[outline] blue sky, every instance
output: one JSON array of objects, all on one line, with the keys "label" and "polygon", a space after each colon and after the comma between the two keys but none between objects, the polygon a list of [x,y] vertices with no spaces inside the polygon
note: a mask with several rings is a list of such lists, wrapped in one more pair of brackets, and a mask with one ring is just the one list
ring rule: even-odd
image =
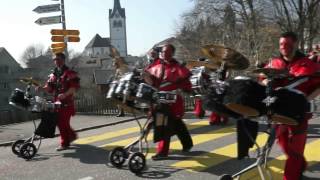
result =
[{"label": "blue sky", "polygon": [[[139,55],[143,54],[154,44],[164,39],[174,35],[180,19],[181,14],[192,8],[193,2],[189,0],[120,0],[121,6],[126,8],[127,26],[128,53],[132,55]],[[51,38],[50,29],[60,29],[62,24],[47,25],[41,26],[34,23],[38,18],[43,17],[59,15],[59,13],[52,13],[38,14],[32,11],[35,8],[40,5],[54,4],[61,1],[41,0],[7,0],[1,3],[0,14],[1,27],[0,30],[0,47],[5,47],[13,56],[16,60],[20,60],[22,54],[27,46],[34,44],[41,44],[45,47],[51,46]],[[67,29],[79,29],[81,41],[78,43],[69,43],[69,47],[80,53],[96,33],[104,37],[109,37],[109,33],[108,10],[113,8],[113,0],[64,0],[65,4]]]}]

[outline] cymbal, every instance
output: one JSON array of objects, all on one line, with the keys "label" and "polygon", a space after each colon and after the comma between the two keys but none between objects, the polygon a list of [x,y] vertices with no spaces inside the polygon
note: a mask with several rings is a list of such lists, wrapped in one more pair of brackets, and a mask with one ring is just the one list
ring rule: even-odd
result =
[{"label": "cymbal", "polygon": [[260,69],[256,69],[252,71],[252,73],[261,74],[261,73],[267,76],[268,77],[285,77],[289,75],[289,74],[288,70],[284,69],[280,69],[268,68],[258,68]]},{"label": "cymbal", "polygon": [[33,77],[28,78],[24,77],[26,78],[21,78],[20,81],[21,82],[28,85],[39,86],[40,86],[40,83],[32,78]]},{"label": "cymbal", "polygon": [[186,67],[188,68],[192,68],[197,67],[204,66],[209,69],[214,70],[218,69],[221,66],[219,65],[221,64],[210,61],[187,61]]},{"label": "cymbal", "polygon": [[245,56],[233,49],[219,45],[206,45],[201,48],[201,52],[210,60],[212,61],[216,61],[221,62],[219,63],[225,62],[226,69],[227,68],[237,70],[243,70],[249,67],[250,64],[249,61]]}]

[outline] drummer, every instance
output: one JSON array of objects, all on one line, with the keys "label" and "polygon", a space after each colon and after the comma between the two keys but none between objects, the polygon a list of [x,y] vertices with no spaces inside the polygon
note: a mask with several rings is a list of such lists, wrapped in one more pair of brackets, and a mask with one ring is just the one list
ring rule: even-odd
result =
[{"label": "drummer", "polygon": [[[296,180],[301,179],[303,171],[307,168],[307,163],[304,156],[304,152],[307,135],[308,121],[312,117],[312,113],[306,113],[304,118],[298,126],[282,124],[276,126],[276,134],[279,145],[287,157],[285,165],[283,180]],[[284,69],[288,69],[290,76],[296,77],[301,76],[308,76],[320,71],[320,68],[318,64],[314,62],[309,60],[302,52],[298,50],[298,39],[297,35],[293,32],[286,32],[281,35],[279,41],[279,48],[280,56],[272,59],[264,68]],[[295,89],[299,90],[305,94],[310,101],[320,94],[320,87],[319,85],[320,81],[320,77],[310,77],[307,81],[296,85]],[[281,82],[275,82],[278,84],[282,84],[282,86],[288,85],[287,79],[285,80],[281,80]],[[262,84],[267,84],[268,80],[266,79],[262,80]]]},{"label": "drummer", "polygon": [[[175,47],[171,44],[165,44],[162,48],[161,55],[161,59],[153,63],[147,68],[145,70],[144,78],[147,83],[157,88],[162,91],[174,91],[180,89],[186,91],[191,91],[191,84],[189,78],[191,74],[189,70],[178,63],[173,57],[175,51]],[[172,127],[168,127],[167,130],[172,132],[163,133],[163,137],[157,138],[159,141],[157,147],[157,153],[151,158],[154,160],[159,160],[167,158],[169,152],[170,140],[172,134],[176,134],[178,137],[183,147],[182,151],[188,152],[193,146],[193,142],[189,132],[185,124],[182,119],[184,114],[184,104],[182,96],[178,94],[176,103],[170,104],[166,104],[169,112],[165,113],[168,117],[169,124],[172,124]],[[154,139],[159,136],[156,132],[154,135]]]},{"label": "drummer", "polygon": [[[223,125],[228,123],[228,117],[217,114],[219,113],[213,112],[212,112],[209,118],[209,125],[213,126],[214,125],[218,125],[223,124]],[[226,67],[220,67],[218,70],[209,68],[205,68],[209,75],[209,71],[211,71],[217,74],[217,80],[224,81],[228,76],[228,72]],[[195,103],[194,114],[199,118],[203,118],[205,114],[205,112],[202,106],[202,100],[201,98],[197,98],[195,99]],[[199,58],[198,61],[205,61],[205,58]],[[207,78],[209,78],[208,76]]]},{"label": "drummer", "polygon": [[[115,57],[114,58],[113,65],[115,69],[115,74],[114,78],[115,80],[119,80],[121,77],[123,75],[129,71],[128,65],[126,63],[123,58],[124,57],[117,56]],[[118,115],[115,116],[117,117],[121,117],[125,116],[125,114],[123,109],[119,104],[118,107],[118,113],[119,111]]]}]

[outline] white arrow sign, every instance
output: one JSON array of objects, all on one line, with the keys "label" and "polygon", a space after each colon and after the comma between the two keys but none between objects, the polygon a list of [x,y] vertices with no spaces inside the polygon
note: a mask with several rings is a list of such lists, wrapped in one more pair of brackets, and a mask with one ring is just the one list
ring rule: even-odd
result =
[{"label": "white arrow sign", "polygon": [[60,8],[60,4],[52,4],[48,5],[45,5],[36,7],[33,11],[39,13],[43,13],[56,12],[61,10]]},{"label": "white arrow sign", "polygon": [[45,25],[54,24],[61,23],[61,16],[52,16],[50,17],[42,17],[36,20],[35,23],[41,25]]}]

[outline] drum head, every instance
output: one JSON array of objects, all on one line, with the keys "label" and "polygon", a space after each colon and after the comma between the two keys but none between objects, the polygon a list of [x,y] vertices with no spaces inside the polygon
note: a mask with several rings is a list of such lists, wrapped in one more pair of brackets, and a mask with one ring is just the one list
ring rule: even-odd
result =
[{"label": "drum head", "polygon": [[292,118],[277,114],[273,114],[275,115],[272,115],[271,120],[272,118],[272,121],[283,124],[290,125],[298,125],[298,124],[297,120],[292,119]]},{"label": "drum head", "polygon": [[228,103],[224,105],[226,106],[226,107],[231,110],[235,112],[244,116],[245,117],[252,117],[259,116],[259,111],[251,107],[239,104],[233,103]]}]

